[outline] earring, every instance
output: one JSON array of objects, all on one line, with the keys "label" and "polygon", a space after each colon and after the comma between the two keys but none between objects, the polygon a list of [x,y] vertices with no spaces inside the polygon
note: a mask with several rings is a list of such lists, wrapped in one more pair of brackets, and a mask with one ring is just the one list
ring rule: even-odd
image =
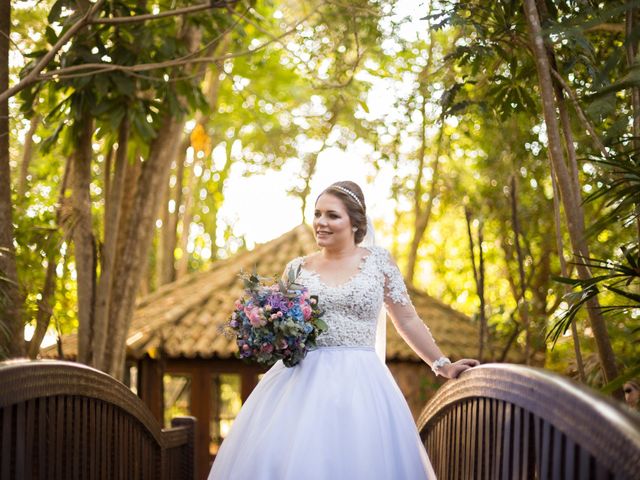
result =
[{"label": "earring", "polygon": [[355,232],[359,229],[357,227],[352,227],[353,232]]}]

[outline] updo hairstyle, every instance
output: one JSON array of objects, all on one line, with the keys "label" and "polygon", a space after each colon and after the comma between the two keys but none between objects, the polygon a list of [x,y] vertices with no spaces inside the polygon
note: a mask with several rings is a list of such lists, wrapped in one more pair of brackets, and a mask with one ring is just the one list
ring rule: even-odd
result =
[{"label": "updo hairstyle", "polygon": [[[334,183],[324,190],[318,197],[323,194],[328,193],[337,197],[342,201],[345,206],[352,225],[358,229],[355,232],[355,243],[358,244],[362,242],[367,232],[366,206],[363,193],[361,189],[355,182],[349,181],[340,181]],[[335,187],[341,187],[348,190],[357,196],[360,201],[362,206],[350,195],[339,188]]]}]

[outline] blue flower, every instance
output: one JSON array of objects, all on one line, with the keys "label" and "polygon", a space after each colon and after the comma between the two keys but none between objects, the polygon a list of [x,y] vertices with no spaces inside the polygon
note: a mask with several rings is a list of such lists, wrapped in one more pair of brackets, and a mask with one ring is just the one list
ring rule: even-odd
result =
[{"label": "blue flower", "polygon": [[304,318],[303,313],[299,305],[296,305],[289,310],[289,315],[295,319],[295,320],[300,321],[304,320]]}]

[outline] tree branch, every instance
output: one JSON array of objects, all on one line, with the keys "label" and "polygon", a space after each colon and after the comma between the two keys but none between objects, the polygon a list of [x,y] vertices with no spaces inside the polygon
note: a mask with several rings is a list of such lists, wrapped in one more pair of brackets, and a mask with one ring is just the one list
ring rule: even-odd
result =
[{"label": "tree branch", "polygon": [[564,91],[566,91],[571,99],[577,113],[595,144],[598,149],[606,159],[610,155],[596,132],[592,123],[588,118],[582,108],[575,93],[565,81],[564,79],[555,69],[551,68],[550,71],[553,77]]},{"label": "tree branch", "polygon": [[[318,7],[293,25],[290,29],[275,37],[252,49],[234,53],[227,54],[217,57],[208,56],[192,58],[192,54],[176,59],[153,63],[134,65],[125,65],[102,63],[88,63],[80,65],[76,65],[51,71],[37,76],[29,83],[29,85],[42,80],[53,79],[63,79],[117,71],[128,73],[145,71],[199,63],[210,63],[222,61],[229,59],[253,54],[265,48],[272,43],[276,42],[296,31],[297,27],[318,11]],[[20,85],[18,83],[14,89]]]},{"label": "tree branch", "polygon": [[296,53],[289,49],[285,43],[280,41],[280,38],[277,38],[276,35],[270,32],[266,29],[260,26],[260,24],[250,19],[246,13],[234,12],[230,12],[240,20],[243,20],[279,44],[290,54],[304,64],[309,63],[304,60]]},{"label": "tree branch", "polygon": [[238,0],[212,0],[208,3],[191,6],[158,13],[159,14],[148,14],[125,17],[100,18],[93,18],[106,0],[97,0],[85,14],[74,24],[58,40],[48,53],[44,55],[31,71],[18,83],[0,94],[0,102],[4,101],[13,96],[25,88],[45,78],[50,78],[50,76],[39,74],[50,62],[58,51],[79,31],[88,25],[97,24],[123,24],[140,22],[173,16],[187,14],[214,8],[227,7]]},{"label": "tree branch", "polygon": [[7,100],[14,95],[23,89],[37,82],[40,78],[39,74],[49,63],[60,49],[80,30],[89,25],[91,20],[106,0],[97,0],[95,4],[74,24],[58,40],[48,53],[42,57],[33,68],[22,80],[12,87],[6,90],[0,94],[0,103]]},{"label": "tree branch", "polygon": [[107,24],[111,25],[116,24],[122,24],[144,22],[148,20],[152,20],[197,12],[227,5],[238,0],[232,0],[232,2],[211,2],[204,4],[200,4],[157,13],[158,14],[148,14],[128,16],[95,19],[90,22],[92,24]]},{"label": "tree branch", "polygon": [[625,25],[622,23],[619,24],[615,23],[603,23],[601,24],[595,25],[584,30],[585,33],[600,32],[621,33],[625,33]]}]

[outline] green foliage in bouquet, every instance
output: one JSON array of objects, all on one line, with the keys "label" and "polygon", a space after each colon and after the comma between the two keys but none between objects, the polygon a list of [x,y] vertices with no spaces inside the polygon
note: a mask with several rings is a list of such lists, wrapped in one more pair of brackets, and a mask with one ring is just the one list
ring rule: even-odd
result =
[{"label": "green foliage in bouquet", "polygon": [[240,275],[244,282],[245,294],[235,302],[235,308],[226,325],[235,336],[238,347],[237,356],[242,359],[270,366],[281,359],[286,367],[294,367],[306,356],[307,352],[316,348],[316,338],[329,328],[321,318],[323,312],[318,303],[318,297],[311,295],[306,287],[295,282],[301,267],[295,271],[291,268],[285,281],[259,276],[256,271],[249,275],[241,272]]}]

